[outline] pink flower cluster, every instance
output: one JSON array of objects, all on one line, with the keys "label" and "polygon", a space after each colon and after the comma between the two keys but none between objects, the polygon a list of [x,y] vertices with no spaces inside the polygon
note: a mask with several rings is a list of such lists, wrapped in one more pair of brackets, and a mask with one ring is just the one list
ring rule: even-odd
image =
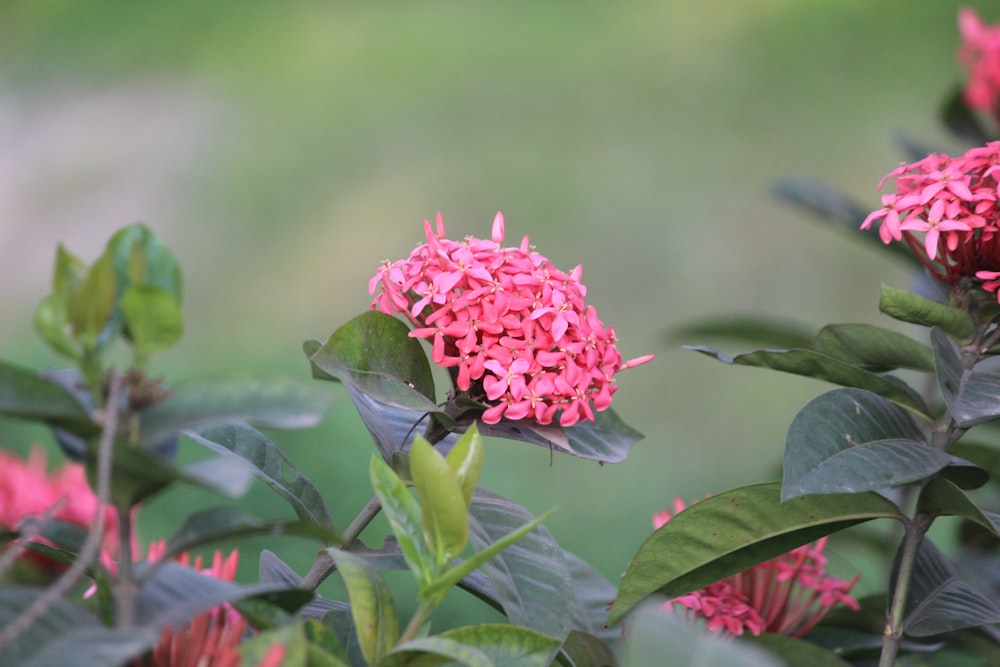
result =
[{"label": "pink flower cluster", "polygon": [[[747,570],[688,594],[668,601],[663,606],[670,610],[682,609],[691,618],[704,620],[710,631],[739,635],[747,631],[756,636],[764,632],[800,637],[806,634],[838,604],[843,604],[854,610],[859,610],[859,603],[849,594],[860,575],[846,581],[825,574],[827,560],[823,553],[827,537],[812,544],[802,546],[771,560],[760,563]],[[686,508],[684,501],[678,498],[674,502],[673,510],[663,510],[653,517],[654,529],[666,524],[672,517]]]},{"label": "pink flower cluster", "polygon": [[915,163],[901,165],[881,180],[879,190],[889,178],[896,184],[896,193],[882,195],[883,207],[867,216],[860,228],[867,229],[879,221],[879,234],[883,242],[904,241],[935,276],[955,287],[964,279],[979,278],[987,291],[996,291],[999,283],[991,282],[1000,276],[1000,208],[1000,142],[991,142],[985,146],[971,149],[958,158],[942,154],[932,154]]},{"label": "pink flower cluster", "polygon": [[[53,518],[89,528],[98,514],[98,500],[88,484],[83,465],[67,463],[50,473],[47,468],[47,458],[43,450],[35,448],[31,450],[26,461],[7,451],[0,451],[0,525],[14,531],[24,519],[41,516],[61,503],[53,514]],[[117,512],[111,506],[104,509],[104,545],[112,551],[117,550],[118,540]]]},{"label": "pink flower cluster", "polygon": [[652,354],[623,363],[613,329],[602,324],[595,309],[585,303],[586,288],[580,281],[582,266],[577,266],[569,274],[560,271],[523,239],[519,247],[502,247],[505,232],[503,215],[499,212],[494,219],[491,241],[470,237],[461,242],[446,240],[441,214],[437,215],[436,230],[425,220],[426,243],[419,245],[406,260],[384,263],[370,282],[369,291],[374,297],[372,308],[388,314],[403,313],[416,326],[409,335],[431,341],[433,361],[451,369],[458,389],[490,404],[481,419],[490,425],[503,419],[532,419],[540,424],[550,424],[560,410],[559,423],[568,427],[582,419],[594,420],[594,412],[609,408],[615,390],[614,375],[619,371],[651,360]]},{"label": "pink flower cluster", "polygon": [[965,102],[971,108],[992,113],[1000,122],[1000,25],[987,26],[973,9],[963,8],[958,15],[958,24],[962,42],[957,53],[957,59],[969,70],[968,80],[963,91]]}]

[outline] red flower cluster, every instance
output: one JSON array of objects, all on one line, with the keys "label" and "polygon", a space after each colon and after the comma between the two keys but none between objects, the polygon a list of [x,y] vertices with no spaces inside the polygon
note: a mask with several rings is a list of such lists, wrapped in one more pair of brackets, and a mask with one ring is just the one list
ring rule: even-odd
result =
[{"label": "red flower cluster", "polygon": [[[961,156],[953,158],[943,154],[932,154],[915,163],[901,165],[881,180],[879,190],[889,178],[895,182],[897,193],[882,195],[883,207],[867,216],[860,228],[865,229],[880,221],[879,233],[883,242],[905,241],[934,275],[952,286],[958,285],[964,277],[990,281],[1000,277],[1000,208],[1000,142],[992,142],[984,146],[971,149]],[[985,282],[982,287],[994,292],[1000,283]],[[916,235],[923,234],[922,243]]]},{"label": "red flower cluster", "polygon": [[964,100],[969,107],[991,113],[1000,121],[1000,25],[994,26],[985,25],[974,10],[964,7],[958,14],[958,24],[962,42],[957,53],[958,61],[968,68],[969,76],[963,91]]},{"label": "red flower cluster", "polygon": [[[708,630],[738,635],[748,630],[753,636],[766,632],[798,637],[805,635],[839,603],[855,610],[860,609],[857,601],[848,594],[860,576],[845,581],[825,574],[827,560],[823,553],[826,542],[825,537],[812,544],[802,546],[774,559],[760,563],[747,570],[688,594],[668,601],[663,606],[671,611],[681,607],[689,617],[705,620]],[[654,528],[659,528],[687,506],[680,498],[674,500],[673,512],[665,509],[653,517]]]},{"label": "red flower cluster", "polygon": [[374,297],[372,308],[388,314],[403,313],[416,325],[409,335],[432,341],[432,361],[455,370],[457,388],[491,403],[481,419],[490,424],[506,419],[532,419],[541,424],[549,424],[560,410],[559,424],[566,427],[609,407],[615,390],[614,375],[619,371],[651,360],[651,355],[624,362],[617,349],[614,331],[602,323],[593,307],[585,304],[586,287],[580,282],[582,267],[577,265],[569,274],[560,271],[523,239],[519,247],[503,247],[504,221],[501,212],[494,219],[491,242],[468,236],[462,243],[445,239],[443,222],[439,213],[435,231],[425,219],[426,243],[418,246],[406,260],[384,263],[370,282],[369,291]]}]

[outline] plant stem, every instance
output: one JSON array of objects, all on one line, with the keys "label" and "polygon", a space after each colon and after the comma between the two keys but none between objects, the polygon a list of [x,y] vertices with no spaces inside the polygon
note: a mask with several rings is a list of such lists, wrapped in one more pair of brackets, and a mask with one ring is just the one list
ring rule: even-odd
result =
[{"label": "plant stem", "polygon": [[931,523],[931,518],[921,513],[907,523],[903,543],[901,549],[895,589],[891,602],[887,623],[883,635],[883,646],[878,667],[890,667],[894,664],[903,632],[903,619],[910,582],[920,545]]},{"label": "plant stem", "polygon": [[403,632],[399,638],[397,645],[399,645],[416,638],[420,631],[429,620],[435,606],[427,601],[421,601]]},{"label": "plant stem", "polygon": [[135,625],[135,611],[138,592],[138,586],[134,576],[133,561],[134,556],[131,549],[132,533],[132,526],[130,508],[126,505],[117,505],[120,542],[120,554],[117,579],[114,584],[114,594],[116,605],[116,619],[118,627],[127,628]]},{"label": "plant stem", "polygon": [[[0,631],[0,649],[14,641],[50,610],[76,583],[98,556],[104,535],[105,511],[110,496],[112,457],[118,421],[117,411],[105,413],[103,426],[98,446],[97,461],[97,508],[93,522],[77,557],[65,572],[21,613]],[[109,403],[117,406],[122,384],[121,375],[112,371],[109,392]]]}]

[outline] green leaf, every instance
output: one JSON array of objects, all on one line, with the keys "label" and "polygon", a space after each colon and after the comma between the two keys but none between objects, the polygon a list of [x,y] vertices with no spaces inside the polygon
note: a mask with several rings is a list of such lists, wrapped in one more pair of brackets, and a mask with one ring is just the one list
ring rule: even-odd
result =
[{"label": "green leaf", "polygon": [[938,384],[950,414],[962,428],[967,428],[1000,416],[1000,373],[995,373],[964,368],[958,346],[942,330],[935,328],[931,333],[931,340],[937,364]]},{"label": "green leaf", "polygon": [[199,430],[207,427],[236,422],[247,422],[255,426],[284,429],[304,428],[317,425],[332,402],[330,393],[312,385],[286,378],[264,378],[241,373],[227,376],[200,378],[176,384],[166,399],[140,412],[142,432],[141,442],[148,446],[185,429]]},{"label": "green leaf", "polygon": [[850,493],[888,488],[927,478],[950,464],[953,457],[929,445],[910,413],[878,395],[860,389],[838,389],[826,393],[812,400],[794,418],[789,428],[785,449],[782,500],[809,494]]},{"label": "green leaf", "polygon": [[446,460],[458,479],[461,487],[467,509],[471,502],[482,467],[484,448],[483,441],[474,423],[447,453]]},{"label": "green leaf", "polygon": [[807,665],[811,667],[851,667],[851,663],[840,658],[833,652],[825,650],[806,640],[777,634],[766,633],[755,637],[747,636],[743,638],[747,643],[765,648],[769,653],[783,660],[788,665]]},{"label": "green leaf", "polygon": [[280,448],[258,431],[244,424],[231,424],[204,428],[197,432],[185,431],[187,437],[213,451],[224,454],[231,453],[253,465],[254,474],[289,504],[301,520],[318,523],[333,528],[333,520],[319,490],[282,452]]},{"label": "green leaf", "polygon": [[377,667],[428,667],[447,663],[464,665],[468,667],[496,667],[485,653],[479,649],[439,635],[415,639],[397,646]]},{"label": "green leaf", "polygon": [[372,485],[399,545],[403,556],[417,580],[423,585],[432,580],[435,575],[435,561],[424,538],[420,507],[403,482],[382,459],[373,456],[369,470]]},{"label": "green leaf", "polygon": [[122,314],[132,340],[141,358],[157,350],[169,348],[179,340],[183,331],[183,319],[179,302],[174,295],[164,289],[148,285],[131,285],[124,292],[121,299]]},{"label": "green leaf", "polygon": [[688,323],[672,329],[669,333],[669,339],[674,342],[692,338],[722,338],[750,345],[755,345],[770,348],[808,348],[813,338],[811,331],[795,323],[765,317],[749,316],[733,316],[708,319]]},{"label": "green leaf", "polygon": [[568,667],[618,667],[618,662],[616,654],[608,644],[592,634],[573,629],[564,642],[560,651],[560,664],[564,664]]},{"label": "green leaf", "polygon": [[356,317],[336,330],[324,345],[310,357],[311,363],[322,372],[358,389],[383,404],[427,412],[436,412],[434,386],[429,363],[418,339],[409,337],[407,326],[397,318],[375,311],[369,311]]},{"label": "green leaf", "polygon": [[993,446],[981,443],[968,442],[963,439],[949,447],[949,453],[973,463],[981,468],[986,470],[991,478],[1000,479],[1000,450]]},{"label": "green leaf", "polygon": [[[149,498],[174,483],[184,478],[182,472],[143,449],[123,443],[116,443],[113,449],[112,458],[111,499],[113,505],[131,507]],[[89,442],[86,463],[88,476],[92,482],[96,479],[96,442]]]},{"label": "green leaf", "polygon": [[920,494],[918,505],[919,511],[931,517],[944,516],[960,516],[978,524],[996,536],[1000,538],[1000,516],[990,512],[985,512],[974,503],[955,483],[943,478],[937,478],[930,481]]},{"label": "green leaf", "polygon": [[563,554],[570,572],[573,596],[573,627],[594,635],[606,643],[617,646],[621,638],[621,633],[616,629],[607,627],[609,604],[617,596],[617,588],[600,572],[584,559],[574,553],[563,550]]},{"label": "green leaf", "polygon": [[118,286],[111,258],[105,253],[91,266],[86,277],[78,290],[68,302],[68,310],[69,320],[76,338],[82,342],[87,349],[99,351],[111,341],[115,332],[112,319]]},{"label": "green leaf", "polygon": [[108,242],[106,252],[111,257],[117,278],[122,290],[131,285],[146,285],[162,289],[172,295],[178,303],[182,300],[181,272],[179,265],[168,248],[161,243],[148,227],[141,223],[135,223],[118,230]]},{"label": "green leaf", "polygon": [[[449,658],[469,667],[542,667],[549,665],[560,645],[559,641],[528,629],[511,625],[499,624],[481,624],[452,629],[433,637],[415,640],[403,645],[406,651],[416,650]],[[392,660],[378,667],[395,667],[404,665],[416,667],[428,667],[445,662],[435,659],[424,662],[418,659],[414,663]]]},{"label": "green leaf", "polygon": [[369,665],[377,665],[392,649],[399,639],[398,620],[390,591],[377,572],[360,558],[347,552],[332,548],[327,550],[334,561],[347,589],[351,606],[351,613],[362,653]]},{"label": "green leaf", "polygon": [[988,598],[958,578],[954,568],[929,539],[925,538],[921,543],[910,581],[910,586],[903,625],[904,632],[913,637],[924,637],[965,628],[1000,623],[1000,608]]},{"label": "green leaf", "polygon": [[71,393],[57,383],[41,376],[32,371],[4,362],[0,360],[0,415],[21,419],[41,422],[51,425],[66,428],[82,435],[94,436],[101,430],[91,419],[87,411]]},{"label": "green leaf", "polygon": [[473,572],[485,563],[526,535],[537,526],[541,524],[555,509],[552,509],[493,542],[485,548],[475,553],[467,559],[458,563],[421,590],[421,599],[435,601],[441,599],[451,587],[456,585],[462,579]]},{"label": "green leaf", "polygon": [[930,327],[939,327],[958,340],[969,341],[974,334],[975,327],[969,315],[963,310],[942,304],[910,292],[893,288],[883,284],[879,306],[881,312],[898,320]]},{"label": "green leaf", "polygon": [[46,343],[60,354],[74,360],[78,360],[81,355],[81,351],[76,341],[71,337],[68,316],[68,301],[63,297],[56,294],[51,294],[44,298],[34,312],[34,325],[36,330]]},{"label": "green leaf", "polygon": [[87,276],[88,268],[85,262],[70,252],[60,243],[57,247],[56,259],[53,274],[52,286],[54,295],[61,297],[67,303],[79,289]]},{"label": "green leaf", "polygon": [[749,353],[731,356],[705,346],[686,346],[686,348],[714,357],[725,363],[766,368],[817,379],[844,386],[865,389],[888,399],[922,416],[929,418],[928,411],[921,398],[909,386],[840,360],[811,350],[760,350]]},{"label": "green leaf", "polygon": [[903,334],[876,326],[865,324],[832,324],[822,328],[809,347],[814,351],[877,373],[902,368],[933,373],[935,369],[933,353],[929,347]]},{"label": "green leaf", "polygon": [[618,595],[609,615],[609,624],[617,624],[638,602],[655,593],[673,598],[703,587],[839,530],[876,518],[906,519],[904,514],[890,501],[873,492],[800,497],[784,502],[779,501],[780,483],[771,483],[740,488],[703,499],[680,513],[646,539],[633,558],[623,578]]},{"label": "green leaf", "polygon": [[0,659],[0,664],[4,667],[16,665],[20,667],[65,667],[69,665],[88,665],[104,667],[120,667],[132,664],[134,660],[153,648],[160,639],[160,633],[151,628],[113,628],[102,626],[94,627],[74,627],[59,635],[39,645],[40,650],[24,662],[7,662],[7,655]]},{"label": "green leaf", "polygon": [[[511,623],[529,628],[561,640],[565,638],[574,626],[574,588],[568,565],[561,549],[545,526],[539,526],[483,564],[482,570],[492,585],[495,597]],[[477,489],[470,508],[470,538],[475,549],[482,551],[534,518],[526,509],[507,499],[482,489]],[[612,588],[610,597],[603,602],[605,606],[615,596]],[[583,618],[581,623],[589,623],[590,618]]]},{"label": "green leaf", "polygon": [[266,521],[253,516],[235,507],[216,507],[203,510],[189,516],[180,529],[168,540],[166,553],[160,557],[162,561],[177,554],[220,541],[253,536],[272,536],[295,535],[325,541],[340,542],[339,535],[322,525],[307,521]]},{"label": "green leaf", "polygon": [[[789,667],[760,647],[756,647],[737,638],[721,637],[689,623],[680,616],[665,612],[657,605],[649,604],[638,610],[629,624],[629,637],[625,664],[629,667],[652,667],[666,664],[689,667]],[[670,662],[663,662],[666,656]]]},{"label": "green leaf", "polygon": [[417,437],[412,445],[409,460],[412,477],[420,499],[422,523],[425,539],[439,569],[443,567],[463,550],[468,541],[468,511],[461,483],[456,473],[442,455],[422,437]]}]

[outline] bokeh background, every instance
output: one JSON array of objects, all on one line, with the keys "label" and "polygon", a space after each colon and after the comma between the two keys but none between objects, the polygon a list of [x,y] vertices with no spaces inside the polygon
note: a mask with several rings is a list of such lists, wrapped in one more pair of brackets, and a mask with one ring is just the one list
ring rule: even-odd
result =
[{"label": "bokeh background", "polygon": [[[309,377],[300,343],[322,338],[368,306],[367,281],[381,260],[404,257],[422,238],[422,220],[442,211],[450,236],[487,235],[495,211],[504,210],[511,242],[528,233],[540,251],[566,270],[582,262],[590,300],[616,329],[626,358],[655,352],[657,361],[621,375],[615,409],[646,436],[624,464],[601,466],[514,442],[490,442],[482,484],[539,512],[560,506],[547,524],[559,541],[615,580],[650,529],[650,516],[677,496],[695,498],[739,485],[776,480],[787,425],[800,407],[827,387],[814,381],[722,364],[682,349],[670,330],[706,316],[762,314],[812,327],[841,320],[889,324],[876,311],[880,281],[906,288],[910,279],[903,265],[769,195],[773,183],[793,175],[828,181],[873,209],[878,206],[877,181],[904,157],[896,142],[902,135],[945,150],[957,148],[937,123],[938,108],[963,77],[955,59],[957,2],[722,0],[599,3],[279,2],[60,3],[17,0],[0,5],[0,335],[2,356],[36,368],[59,363],[32,335],[31,310],[47,292],[57,242],[93,261],[113,229],[142,219],[173,249],[185,270],[186,336],[155,365],[169,381],[205,372],[240,369]],[[342,527],[370,497],[366,469],[373,449],[346,396],[321,426],[306,433],[271,434],[322,489]],[[143,538],[168,535],[191,507],[218,499],[189,488],[157,498],[143,511]],[[315,551],[309,542],[244,542],[244,576],[253,577],[259,547],[273,548],[302,572]],[[0,445],[23,451],[47,434],[11,421],[0,421]],[[291,512],[264,488],[257,488],[240,504],[267,517]],[[468,622],[464,598],[458,593],[446,613]],[[997,9],[984,1],[967,3],[995,22]]]}]

